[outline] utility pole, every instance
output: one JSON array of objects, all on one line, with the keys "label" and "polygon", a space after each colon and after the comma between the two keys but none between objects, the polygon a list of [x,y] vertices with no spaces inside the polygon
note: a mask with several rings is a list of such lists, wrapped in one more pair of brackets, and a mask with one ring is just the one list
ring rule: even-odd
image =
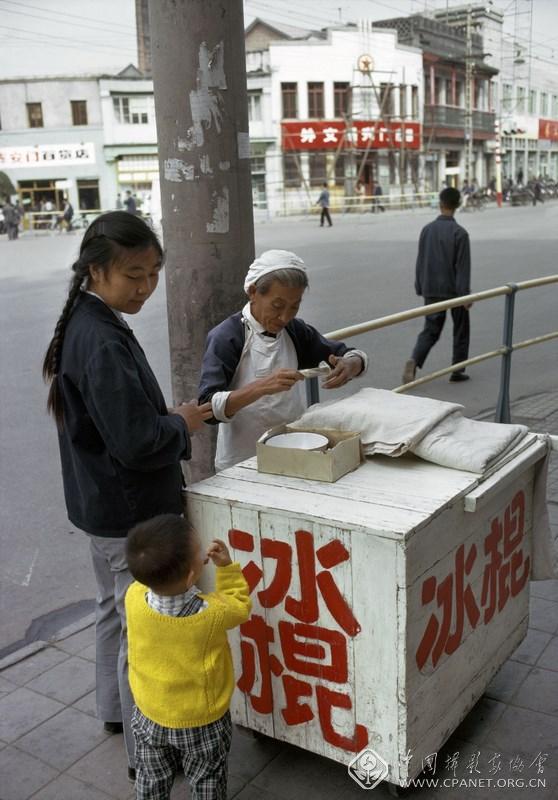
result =
[{"label": "utility pole", "polygon": [[472,25],[472,9],[470,4],[467,11],[466,38],[466,69],[465,92],[465,181],[469,185],[470,183],[473,160],[473,70]]},{"label": "utility pole", "polygon": [[[254,255],[254,246],[243,13],[242,0],[149,0],[153,72],[161,185],[172,384],[174,404],[197,398],[201,362],[208,330],[244,305],[243,280]],[[206,430],[194,437],[193,459],[189,479],[197,480],[213,473],[215,427],[206,426]]]}]

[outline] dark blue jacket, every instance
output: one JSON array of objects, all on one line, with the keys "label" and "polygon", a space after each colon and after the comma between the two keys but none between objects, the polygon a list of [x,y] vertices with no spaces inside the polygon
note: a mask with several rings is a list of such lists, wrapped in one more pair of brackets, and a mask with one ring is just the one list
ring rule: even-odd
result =
[{"label": "dark blue jacket", "polygon": [[[228,390],[240,360],[245,340],[245,327],[242,320],[242,312],[237,312],[212,329],[207,336],[206,347],[202,363],[199,391],[199,403],[209,402],[215,393]],[[326,339],[317,330],[300,319],[295,318],[287,324],[285,330],[292,340],[297,354],[298,370],[317,366],[322,360],[328,362],[330,354],[340,357],[355,348],[349,348],[343,343]]]},{"label": "dark blue jacket", "polygon": [[65,498],[70,521],[77,527],[91,534],[110,537],[124,537],[134,524],[162,513],[182,513],[181,489],[183,482],[180,460],[190,458],[190,440],[186,425],[180,416],[168,413],[163,395],[142,349],[129,328],[99,299],[84,293],[78,299],[66,328],[58,379],[64,402],[64,427],[59,438]]},{"label": "dark blue jacket", "polygon": [[416,293],[426,298],[450,298],[470,294],[470,254],[469,237],[467,231],[456,222],[454,218],[446,215],[440,215],[437,219],[425,226],[421,231],[416,266],[416,276],[415,285]]}]

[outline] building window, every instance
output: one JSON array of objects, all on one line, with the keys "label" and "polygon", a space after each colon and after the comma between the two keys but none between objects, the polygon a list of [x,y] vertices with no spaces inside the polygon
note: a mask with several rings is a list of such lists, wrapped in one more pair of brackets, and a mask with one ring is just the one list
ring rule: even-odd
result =
[{"label": "building window", "polygon": [[301,187],[301,174],[300,172],[298,156],[292,153],[283,153],[283,176],[285,188]]},{"label": "building window", "polygon": [[456,106],[462,108],[464,105],[464,81],[460,80],[456,80]]},{"label": "building window", "polygon": [[310,186],[320,186],[327,181],[327,173],[326,154],[320,153],[309,153],[309,170]]},{"label": "building window", "polygon": [[445,78],[445,106],[453,105],[452,89],[453,83],[451,78]]},{"label": "building window", "polygon": [[72,124],[75,126],[84,125],[88,125],[87,112],[87,104],[85,100],[71,100]]},{"label": "building window", "polygon": [[558,95],[552,95],[552,110],[551,115],[553,119],[558,119]]},{"label": "building window", "polygon": [[503,84],[503,89],[502,106],[505,111],[512,111],[512,84]]},{"label": "building window", "polygon": [[338,186],[344,186],[345,180],[345,156],[341,154],[338,154],[335,163],[335,184]]},{"label": "building window", "polygon": [[545,92],[541,92],[540,99],[540,114],[543,118],[548,116],[548,94]]},{"label": "building window", "polygon": [[517,90],[517,94],[516,111],[519,113],[525,113],[525,88],[518,85]]},{"label": "building window", "polygon": [[537,94],[536,90],[530,90],[529,92],[528,109],[528,113],[533,115],[536,114],[536,110],[537,106],[536,102],[537,98]]},{"label": "building window", "polygon": [[393,115],[394,112],[393,107],[393,84],[389,83],[380,83],[380,112],[381,116],[387,118]]},{"label": "building window", "polygon": [[412,119],[417,120],[419,117],[419,92],[417,86],[411,86],[411,106],[412,104],[411,113]]},{"label": "building window", "polygon": [[248,92],[248,114],[249,122],[258,122],[262,120],[261,103],[261,92],[257,91]]},{"label": "building window", "polygon": [[343,118],[350,114],[350,84],[347,82],[334,82],[334,118]]},{"label": "building window", "polygon": [[401,84],[399,88],[399,117],[404,120],[407,116],[407,87],[405,84]]},{"label": "building window", "polygon": [[310,118],[315,118],[322,119],[324,116],[324,86],[323,82],[308,82],[308,114]]},{"label": "building window", "polygon": [[29,127],[32,128],[40,128],[44,127],[42,108],[42,103],[27,103],[27,108]]},{"label": "building window", "polygon": [[78,201],[80,210],[100,210],[99,183],[97,179],[92,179],[88,180],[78,180],[77,183]]},{"label": "building window", "polygon": [[121,124],[148,124],[153,105],[153,97],[139,95],[130,97],[118,96],[113,98],[113,105],[116,118]]},{"label": "building window", "polygon": [[282,83],[281,86],[283,119],[296,119],[298,116],[297,91],[297,83]]}]

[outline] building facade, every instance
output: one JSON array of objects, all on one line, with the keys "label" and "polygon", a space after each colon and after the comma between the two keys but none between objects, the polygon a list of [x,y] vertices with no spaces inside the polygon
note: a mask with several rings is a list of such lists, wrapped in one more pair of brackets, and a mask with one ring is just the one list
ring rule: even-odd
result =
[{"label": "building facade", "polygon": [[39,210],[41,204],[51,201],[58,210],[63,207],[66,196],[77,211],[96,211],[116,208],[118,195],[122,198],[128,189],[134,193],[146,212],[149,208],[154,182],[158,187],[158,168],[153,90],[152,81],[143,77],[135,67],[131,66],[117,76],[66,77],[4,80],[0,82],[0,169],[10,179],[26,209]]},{"label": "building facade", "polygon": [[[482,36],[472,30],[468,46],[465,30],[460,26],[455,28],[440,19],[418,14],[374,23],[377,26],[396,29],[399,41],[422,48],[424,77],[423,144],[425,189],[435,191],[446,185],[462,186],[468,170],[470,181],[479,186],[487,185],[494,172],[495,158],[495,79],[499,71],[486,62]],[[471,114],[471,125],[467,125],[467,114]],[[471,66],[470,76],[467,69],[468,60]],[[468,148],[470,135],[473,145]]]},{"label": "building facade", "polygon": [[483,4],[454,7],[434,15],[463,33],[469,13],[474,30],[482,37],[487,62],[499,71],[493,79],[493,102],[502,137],[502,170],[504,177],[518,183],[540,176],[558,180],[558,68],[550,50],[542,49],[540,56],[535,53],[536,46],[532,41],[532,4],[527,0],[514,0],[505,6],[513,24],[506,29],[504,12]]},{"label": "building facade", "polygon": [[352,25],[315,32],[286,32],[257,19],[247,31],[246,40],[250,130],[254,197],[256,203],[264,203],[271,214],[306,208],[315,202],[321,185],[327,183],[333,195],[353,196],[359,192],[370,195],[379,183],[383,191],[402,192],[418,188],[420,183],[421,111],[423,104],[422,50],[397,43],[397,32]]}]

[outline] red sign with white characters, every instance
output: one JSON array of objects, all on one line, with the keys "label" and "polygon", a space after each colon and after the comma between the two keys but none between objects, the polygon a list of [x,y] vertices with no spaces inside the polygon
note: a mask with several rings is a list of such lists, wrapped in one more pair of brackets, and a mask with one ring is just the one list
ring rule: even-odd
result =
[{"label": "red sign with white characters", "polygon": [[[242,673],[237,683],[254,710],[262,714],[271,714],[278,703],[285,724],[293,726],[309,722],[317,716],[324,740],[334,746],[349,752],[359,752],[367,745],[369,737],[366,727],[355,722],[351,736],[336,730],[334,723],[334,709],[352,710],[353,703],[348,682],[348,639],[357,636],[361,628],[346,599],[337,587],[331,569],[349,559],[349,553],[341,541],[334,539],[316,549],[312,533],[302,530],[295,532],[295,553],[289,542],[261,538],[257,553],[255,537],[248,532],[232,529],[228,535],[231,547],[236,550],[254,554],[254,558],[242,569],[252,594],[256,594],[262,609],[280,608],[285,614],[274,629],[261,614],[253,613],[248,621],[240,625]],[[318,624],[320,595],[337,625],[331,629]],[[274,562],[273,575],[258,592],[263,576],[263,560]],[[300,597],[293,597],[289,592],[294,568],[298,570],[300,583]],[[283,697],[279,700],[273,696],[272,675],[281,679]],[[311,683],[304,678],[318,678],[326,681],[334,687]],[[272,653],[272,649],[280,653],[280,658]]]},{"label": "red sign with white characters", "polygon": [[299,121],[281,123],[282,131],[282,146],[284,151],[343,150],[351,147],[363,150],[370,148],[375,150],[389,148],[400,149],[403,143],[405,149],[418,150],[420,146],[420,124],[416,122],[408,122],[354,121],[350,126],[341,121]]},{"label": "red sign with white characters", "polygon": [[539,119],[539,139],[544,139],[558,142],[558,121],[552,120]]},{"label": "red sign with white characters", "polygon": [[[530,557],[524,553],[525,495],[522,490],[517,492],[503,513],[491,520],[489,533],[484,538],[483,553],[479,555],[475,543],[468,547],[463,544],[456,551],[452,570],[441,580],[431,574],[422,584],[422,607],[435,606],[427,623],[421,640],[415,654],[416,663],[420,671],[429,661],[434,669],[443,654],[450,655],[458,649],[462,641],[466,620],[473,630],[479,625],[488,625],[504,608],[508,602],[522,592],[528,582],[530,567]],[[483,570],[480,597],[476,596],[468,579],[479,556],[484,558],[481,564]]]}]

